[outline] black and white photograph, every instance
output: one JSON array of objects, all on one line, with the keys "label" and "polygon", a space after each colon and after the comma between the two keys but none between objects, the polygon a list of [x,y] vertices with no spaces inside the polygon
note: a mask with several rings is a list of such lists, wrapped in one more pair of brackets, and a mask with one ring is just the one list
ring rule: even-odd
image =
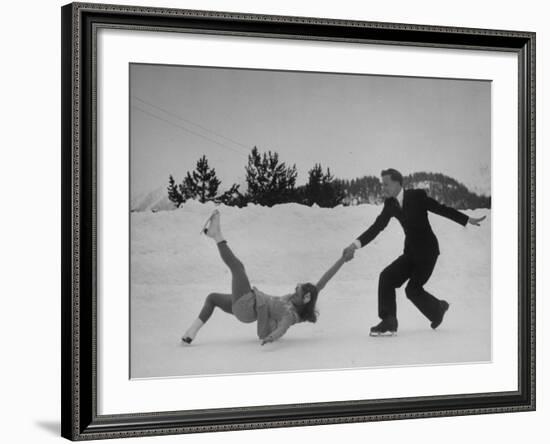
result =
[{"label": "black and white photograph", "polygon": [[2,395],[3,439],[8,444],[56,444],[75,441],[150,444],[455,444],[543,442],[550,424],[550,387],[541,376],[550,371],[550,302],[550,237],[543,228],[550,224],[549,88],[545,86],[550,59],[550,10],[543,1],[512,2],[468,0],[452,5],[432,0],[371,2],[294,0],[105,0],[6,2],[3,11],[3,85],[2,240]]},{"label": "black and white photograph", "polygon": [[440,78],[131,63],[129,69],[130,252],[130,379],[458,364],[492,362],[491,188],[491,80]]}]

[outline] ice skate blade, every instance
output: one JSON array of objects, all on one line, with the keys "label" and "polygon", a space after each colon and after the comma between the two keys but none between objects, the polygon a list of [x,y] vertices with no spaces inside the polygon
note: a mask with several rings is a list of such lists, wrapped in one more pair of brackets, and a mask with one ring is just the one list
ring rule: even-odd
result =
[{"label": "ice skate blade", "polygon": [[386,332],[384,333],[370,332],[369,336],[374,337],[390,337],[397,336],[397,332]]}]

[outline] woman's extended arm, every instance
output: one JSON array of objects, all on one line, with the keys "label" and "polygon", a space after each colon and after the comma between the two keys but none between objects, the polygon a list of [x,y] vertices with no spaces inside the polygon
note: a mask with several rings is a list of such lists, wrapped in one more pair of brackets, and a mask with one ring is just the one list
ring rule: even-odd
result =
[{"label": "woman's extended arm", "polygon": [[321,278],[316,285],[318,292],[320,292],[334,275],[335,275],[346,261],[343,256],[337,260],[335,264],[330,267]]},{"label": "woman's extended arm", "polygon": [[261,346],[267,343],[272,342],[278,339],[285,334],[290,326],[297,322],[297,314],[287,314],[282,318],[277,327],[277,328],[270,333],[261,340]]}]

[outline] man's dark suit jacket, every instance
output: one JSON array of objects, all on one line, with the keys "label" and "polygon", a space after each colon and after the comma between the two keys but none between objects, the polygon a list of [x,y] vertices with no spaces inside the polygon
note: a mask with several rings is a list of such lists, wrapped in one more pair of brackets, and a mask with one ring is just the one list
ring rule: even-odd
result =
[{"label": "man's dark suit jacket", "polygon": [[384,206],[382,211],[371,226],[357,238],[363,247],[375,238],[387,225],[392,216],[397,218],[404,229],[405,235],[404,253],[419,259],[432,257],[440,253],[438,241],[430,225],[427,212],[432,212],[448,218],[464,226],[468,223],[468,216],[452,208],[439,203],[428,195],[424,189],[403,189],[403,208],[400,207],[398,200],[394,197],[386,198],[384,202]]}]

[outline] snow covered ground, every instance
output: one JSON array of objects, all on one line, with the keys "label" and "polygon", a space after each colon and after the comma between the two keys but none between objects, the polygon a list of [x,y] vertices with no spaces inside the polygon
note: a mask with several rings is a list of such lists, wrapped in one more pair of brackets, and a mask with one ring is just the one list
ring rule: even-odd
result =
[{"label": "snow covered ground", "polygon": [[[480,227],[469,225],[465,227],[430,212],[430,222],[439,240],[441,254],[432,275],[425,288],[437,297],[447,300],[451,305],[442,325],[435,331],[430,328],[429,323],[405,296],[403,285],[397,292],[399,329],[397,337],[369,338],[369,328],[377,322],[377,289],[379,272],[402,252],[404,235],[398,220],[392,219],[384,231],[370,244],[357,252],[354,259],[346,264],[321,293],[318,307],[320,314],[317,323],[302,323],[291,327],[282,339],[261,347],[256,334],[256,324],[242,324],[233,316],[217,310],[190,346],[183,344],[180,339],[187,327],[197,316],[209,292],[230,292],[230,274],[219,257],[214,241],[198,233],[215,205],[189,202],[175,211],[131,212],[131,377],[136,378],[353,368],[362,367],[461,363],[491,361],[491,212],[486,209],[464,211],[467,215],[487,216]],[[245,265],[252,284],[268,294],[281,295],[291,292],[298,282],[316,282],[323,273],[341,254],[343,248],[348,245],[372,223],[383,207],[372,205],[327,209],[290,204],[269,208],[251,205],[241,208],[220,206],[222,230],[233,250]]]}]

